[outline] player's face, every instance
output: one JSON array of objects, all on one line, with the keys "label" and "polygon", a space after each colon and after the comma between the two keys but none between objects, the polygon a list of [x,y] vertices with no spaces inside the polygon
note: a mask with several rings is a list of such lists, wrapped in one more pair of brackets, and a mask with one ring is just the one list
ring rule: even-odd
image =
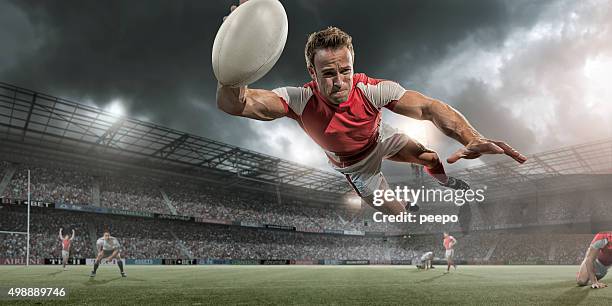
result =
[{"label": "player's face", "polygon": [[69,235],[65,235],[64,238],[64,239],[68,239],[69,237]]},{"label": "player's face", "polygon": [[309,66],[308,70],[312,78],[317,84],[320,93],[329,101],[335,104],[339,104],[347,100],[352,86],[353,76],[353,58],[351,53],[348,48],[343,47],[338,49],[325,49],[317,50],[314,57],[314,68]]},{"label": "player's face", "polygon": [[106,240],[108,240],[110,238],[110,234],[108,233],[104,233],[103,239],[104,238]]}]

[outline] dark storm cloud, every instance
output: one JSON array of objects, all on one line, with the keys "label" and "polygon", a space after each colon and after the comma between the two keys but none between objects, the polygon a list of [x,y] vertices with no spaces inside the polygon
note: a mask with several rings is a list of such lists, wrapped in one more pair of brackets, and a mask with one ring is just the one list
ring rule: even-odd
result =
[{"label": "dark storm cloud", "polygon": [[[288,147],[314,145],[288,118],[272,123],[258,123],[225,115],[216,109],[214,100],[215,82],[210,63],[212,43],[217,30],[232,1],[17,1],[0,3],[0,37],[1,41],[0,80],[78,101],[90,101],[102,107],[112,100],[119,98],[126,104],[130,115],[170,127],[264,152],[325,167],[321,152],[312,152],[312,158],[293,158],[305,151]],[[492,89],[477,79],[446,78],[438,66],[472,50],[501,50],[515,32],[531,28],[543,19],[554,19],[556,15],[542,16],[559,2],[543,1],[342,1],[300,0],[283,2],[289,18],[289,38],[283,54],[274,69],[253,87],[270,88],[285,85],[300,85],[308,81],[303,54],[304,44],[309,33],[331,25],[341,27],[353,36],[356,52],[356,71],[365,72],[373,76],[396,80],[408,87],[445,99],[462,112],[489,136],[503,138],[523,149],[529,149],[534,137],[533,129],[523,124],[518,113],[512,113],[510,105],[492,105],[504,91],[512,87],[513,81],[506,81],[501,89]],[[500,79],[517,77],[507,64]],[[445,141],[440,148],[446,154],[457,147]],[[513,134],[501,126],[518,126]],[[447,86],[450,90],[435,88],[439,84]],[[523,60],[518,65],[529,64]]]}]

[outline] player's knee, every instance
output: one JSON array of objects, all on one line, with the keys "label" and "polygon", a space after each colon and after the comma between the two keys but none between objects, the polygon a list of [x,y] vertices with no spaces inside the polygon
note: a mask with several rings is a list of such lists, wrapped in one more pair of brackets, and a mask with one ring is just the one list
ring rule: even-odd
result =
[{"label": "player's knee", "polygon": [[430,167],[428,168],[433,168],[440,164],[441,163],[438,154],[434,152],[429,152],[431,153],[426,153],[427,155],[425,159],[422,160],[425,162],[425,166]]},{"label": "player's knee", "polygon": [[580,286],[587,286],[588,284],[588,280],[586,279],[577,279],[577,285]]}]

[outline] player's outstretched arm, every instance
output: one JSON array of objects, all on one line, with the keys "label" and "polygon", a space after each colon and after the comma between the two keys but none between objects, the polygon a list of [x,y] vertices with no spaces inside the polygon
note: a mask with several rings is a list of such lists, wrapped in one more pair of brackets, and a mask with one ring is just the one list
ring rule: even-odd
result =
[{"label": "player's outstretched arm", "polygon": [[241,87],[236,87],[224,86],[218,83],[217,92],[217,105],[219,109],[231,115],[245,117],[253,119],[267,121],[286,116],[287,111],[280,97],[272,91],[259,89],[251,89],[245,86]]},{"label": "player's outstretched arm", "polygon": [[62,232],[62,228],[60,228],[59,231],[59,239],[62,240],[63,239]]},{"label": "player's outstretched arm", "polygon": [[409,90],[400,98],[393,108],[393,112],[420,120],[428,120],[434,123],[438,129],[448,136],[459,142],[465,146],[458,150],[447,159],[447,162],[453,163],[462,158],[467,159],[479,158],[482,154],[506,154],[518,162],[523,163],[528,159],[503,141],[492,140],[484,138],[467,120],[464,116],[449,105],[438,100],[430,98],[418,92]]},{"label": "player's outstretched arm", "polygon": [[75,231],[73,228],[72,233],[70,240],[73,240],[75,237]]}]

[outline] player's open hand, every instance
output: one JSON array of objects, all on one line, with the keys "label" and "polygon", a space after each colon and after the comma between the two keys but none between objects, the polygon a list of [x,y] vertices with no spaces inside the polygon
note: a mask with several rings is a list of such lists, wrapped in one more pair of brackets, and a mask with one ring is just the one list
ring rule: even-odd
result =
[{"label": "player's open hand", "polygon": [[446,159],[448,163],[453,163],[461,159],[474,159],[486,154],[506,154],[515,160],[520,163],[524,163],[527,159],[526,157],[504,142],[502,141],[491,140],[483,138],[479,138],[473,140],[464,147],[459,149]]},{"label": "player's open hand", "polygon": [[606,288],[607,286],[607,284],[600,282],[596,282],[592,284],[591,287],[593,289]]},{"label": "player's open hand", "polygon": [[[236,5],[232,5],[230,8],[230,14],[240,5],[241,5],[247,1],[249,0],[239,0],[239,2],[238,6]],[[225,20],[228,16],[225,16],[223,19],[224,22]]]}]

